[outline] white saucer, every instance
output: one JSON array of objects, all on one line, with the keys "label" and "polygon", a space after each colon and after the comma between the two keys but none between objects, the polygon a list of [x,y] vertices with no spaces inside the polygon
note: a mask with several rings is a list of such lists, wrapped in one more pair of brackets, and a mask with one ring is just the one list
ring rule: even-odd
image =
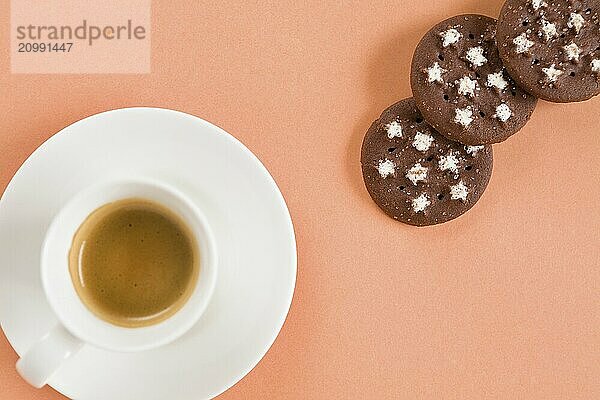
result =
[{"label": "white saucer", "polygon": [[149,108],[132,108],[101,113],[75,123],[52,137],[34,152],[18,171],[8,186],[0,202],[0,321],[5,334],[17,353],[21,354],[57,322],[45,298],[39,276],[39,257],[42,240],[52,217],[72,195],[97,180],[110,177],[143,176],[159,178],[187,193],[205,213],[215,234],[219,255],[219,277],[211,303],[199,322],[186,334],[175,342],[157,349],[138,353],[115,353],[88,346],[65,363],[50,381],[50,385],[68,397],[79,400],[99,400],[208,399],[218,395],[236,383],[258,363],[276,338],[290,307],[296,278],[296,247],[291,219],[283,198],[271,176],[260,162],[244,145],[222,130],[201,119],[180,112]]}]

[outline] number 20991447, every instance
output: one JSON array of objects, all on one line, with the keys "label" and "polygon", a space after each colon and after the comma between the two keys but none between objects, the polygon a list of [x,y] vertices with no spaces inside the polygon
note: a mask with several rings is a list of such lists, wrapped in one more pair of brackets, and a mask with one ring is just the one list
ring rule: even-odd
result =
[{"label": "number 20991447", "polygon": [[32,53],[41,52],[58,52],[56,53],[64,52],[69,53],[74,43],[70,42],[58,43],[44,42],[40,43],[34,42],[19,42],[17,48],[18,53],[27,53],[34,52]]}]

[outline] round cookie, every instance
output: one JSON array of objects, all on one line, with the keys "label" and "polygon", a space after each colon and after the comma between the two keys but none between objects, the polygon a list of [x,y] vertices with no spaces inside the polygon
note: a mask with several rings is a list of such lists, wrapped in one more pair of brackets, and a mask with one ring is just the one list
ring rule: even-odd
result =
[{"label": "round cookie", "polygon": [[519,88],[506,71],[498,54],[495,41],[495,19],[480,15],[459,15],[446,20],[433,27],[421,40],[414,53],[411,70],[411,85],[414,98],[418,107],[427,121],[439,132],[450,139],[469,145],[475,145],[497,143],[505,140],[524,126],[535,109],[537,99]]},{"label": "round cookie", "polygon": [[454,219],[469,210],[478,200],[486,188],[491,176],[493,164],[492,146],[467,146],[446,139],[426,123],[418,110],[413,99],[409,98],[392,105],[372,124],[365,137],[362,145],[361,162],[364,181],[367,189],[372,198],[381,209],[392,218],[411,225],[422,226],[438,224]]},{"label": "round cookie", "polygon": [[600,93],[600,0],[508,0],[502,8],[497,27],[497,38],[500,55],[512,77],[526,90],[533,95],[552,102],[574,102],[586,100]]}]

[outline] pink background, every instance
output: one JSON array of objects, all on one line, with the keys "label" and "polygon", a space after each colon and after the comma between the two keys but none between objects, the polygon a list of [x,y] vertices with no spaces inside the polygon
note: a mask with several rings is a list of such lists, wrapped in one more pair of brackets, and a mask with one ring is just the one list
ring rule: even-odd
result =
[{"label": "pink background", "polygon": [[[394,222],[377,209],[364,189],[359,166],[360,142],[371,121],[388,105],[411,94],[408,83],[410,57],[419,39],[434,23],[458,13],[477,12],[497,16],[501,0],[341,1],[154,1],[152,11],[152,73],[147,75],[11,75],[9,61],[8,0],[2,0],[0,11],[0,149],[0,187],[4,187],[27,156],[49,136],[78,119],[108,109],[139,105],[168,107],[198,115],[228,130],[258,155],[273,174],[287,200],[297,231],[299,266],[297,288],[289,317],[278,339],[263,361],[243,380],[219,399],[544,399],[600,399],[600,156],[600,97],[582,104],[558,105],[541,102],[527,128],[495,149],[495,172],[488,189],[477,206],[464,217],[436,228],[417,229]],[[0,400],[61,399],[50,387],[37,391],[21,381],[14,370],[15,353],[0,334]]]}]

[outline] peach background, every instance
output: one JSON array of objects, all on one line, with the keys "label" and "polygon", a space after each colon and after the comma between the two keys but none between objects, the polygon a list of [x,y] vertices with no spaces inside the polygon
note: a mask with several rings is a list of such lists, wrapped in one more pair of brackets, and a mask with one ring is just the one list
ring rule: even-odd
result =
[{"label": "peach background", "polygon": [[[418,230],[392,221],[371,202],[363,186],[359,166],[360,142],[369,125],[389,103],[410,95],[408,77],[411,54],[421,35],[436,22],[457,13],[476,12],[496,16],[502,0],[340,1],[154,1],[152,12],[152,73],[148,75],[11,75],[8,57],[8,0],[1,0],[0,105],[0,184],[3,188],[26,157],[49,136],[71,122],[106,109],[138,105],[169,107],[201,116],[230,131],[260,157],[273,174],[287,200],[296,227],[299,255],[297,290],[289,317],[278,339],[263,361],[243,380],[219,399],[583,399],[600,399],[600,156],[600,97],[583,104],[557,105],[541,102],[527,128],[495,149],[495,174],[481,202],[466,216],[442,226]],[[15,354],[3,336],[0,340],[0,399],[61,399],[50,387],[37,391],[27,386],[14,371]]]}]

